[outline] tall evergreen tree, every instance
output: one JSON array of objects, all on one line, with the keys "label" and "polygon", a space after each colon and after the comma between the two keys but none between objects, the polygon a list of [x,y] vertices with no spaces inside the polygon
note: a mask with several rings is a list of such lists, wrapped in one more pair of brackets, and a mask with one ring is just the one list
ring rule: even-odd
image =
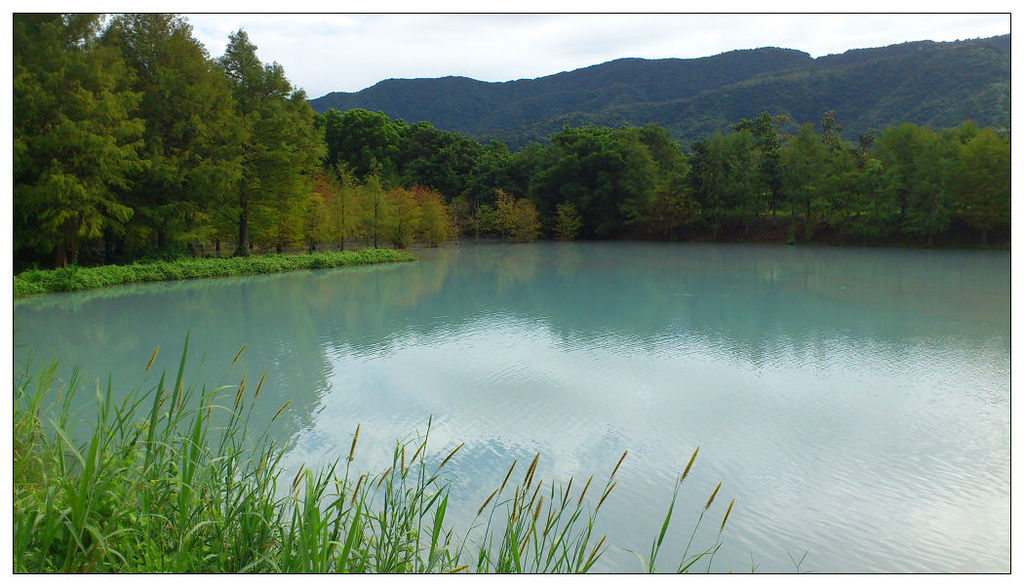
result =
[{"label": "tall evergreen tree", "polygon": [[184,238],[212,241],[210,215],[225,204],[216,198],[229,192],[239,177],[240,146],[244,131],[235,114],[226,78],[209,57],[201,43],[192,36],[191,26],[181,17],[167,14],[126,14],[115,16],[103,38],[118,49],[135,74],[133,88],[143,96],[137,112],[145,121],[143,157],[148,164],[135,179],[130,196],[136,213],[135,220],[154,244],[163,249],[172,241]]},{"label": "tall evergreen tree", "polygon": [[263,65],[256,55],[256,47],[243,29],[229,36],[229,43],[219,63],[228,78],[237,111],[246,133],[242,146],[241,177],[237,190],[238,238],[236,255],[248,255],[253,232],[252,222],[263,239],[280,249],[301,234],[302,214],[311,190],[306,174],[325,154],[322,134],[314,125],[314,115],[302,90],[293,90],[280,64]]},{"label": "tall evergreen tree", "polygon": [[76,262],[81,241],[99,238],[105,230],[125,225],[133,211],[122,199],[132,173],[142,168],[137,152],[144,123],[131,115],[141,96],[131,90],[132,74],[116,51],[97,43],[102,19],[93,15],[18,14],[14,18],[14,185],[16,226],[15,247],[27,246],[53,253],[56,267]]}]

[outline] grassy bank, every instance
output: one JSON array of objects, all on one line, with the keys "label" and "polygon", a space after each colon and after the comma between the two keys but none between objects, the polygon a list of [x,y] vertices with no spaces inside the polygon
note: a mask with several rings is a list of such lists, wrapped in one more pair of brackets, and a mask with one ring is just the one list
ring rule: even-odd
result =
[{"label": "grassy bank", "polygon": [[279,255],[275,254],[217,258],[185,258],[172,261],[157,261],[124,265],[110,265],[85,268],[73,267],[51,270],[28,270],[14,276],[14,294],[16,298],[40,293],[83,290],[130,283],[190,279],[279,272],[303,269],[322,269],[346,266],[405,261],[411,261],[415,258],[407,252],[387,249],[365,249],[356,251],[325,252],[302,255]]},{"label": "grassy bank", "polygon": [[[65,383],[58,380],[54,363],[34,372],[20,373],[15,380],[13,552],[15,572],[570,572],[590,571],[609,545],[595,530],[596,517],[617,483],[615,475],[627,456],[625,452],[608,475],[559,483],[534,477],[541,454],[528,463],[513,462],[482,505],[467,504],[478,513],[468,535],[454,535],[448,522],[449,490],[444,467],[461,448],[436,455],[428,445],[429,432],[396,445],[385,471],[358,472],[352,467],[359,440],[359,426],[353,430],[351,447],[328,468],[283,472],[283,449],[249,427],[249,416],[264,382],[211,390],[184,382],[185,351],[176,376],[161,376],[158,385],[115,402],[111,383],[96,388],[95,416],[83,435],[69,412],[74,395],[88,391],[75,376]],[[721,483],[699,509],[698,526],[706,513],[714,516],[718,538],[706,549],[673,553],[668,567],[657,565],[660,547],[669,527],[678,491],[694,463],[696,450],[677,480],[668,512],[649,547],[635,548],[647,556],[637,570],[709,570],[733,503],[714,502]],[[285,402],[273,419],[289,408]]]}]

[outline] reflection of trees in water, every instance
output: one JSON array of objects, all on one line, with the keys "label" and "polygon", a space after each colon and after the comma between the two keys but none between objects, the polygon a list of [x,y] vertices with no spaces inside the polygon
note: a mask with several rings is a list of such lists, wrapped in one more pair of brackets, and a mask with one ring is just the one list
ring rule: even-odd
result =
[{"label": "reflection of trees in water", "polygon": [[578,247],[574,246],[570,243],[558,243],[562,246],[557,247],[554,253],[557,274],[565,280],[571,281],[582,266],[583,262],[583,257]]},{"label": "reflection of trees in water", "polygon": [[[155,345],[162,347],[155,369],[174,372],[186,331],[192,330],[189,367],[209,385],[237,384],[244,371],[251,390],[264,369],[268,371],[255,420],[269,420],[284,401],[293,401],[285,416],[296,426],[307,426],[330,383],[332,353],[384,354],[399,340],[457,332],[467,324],[509,315],[524,318],[557,334],[568,346],[615,345],[653,353],[695,344],[760,368],[782,358],[827,356],[839,338],[850,344],[900,345],[910,338],[1009,336],[1008,257],[1005,253],[901,251],[730,245],[657,245],[638,243],[537,243],[452,246],[425,253],[423,262],[136,286],[33,298],[16,303],[17,357],[56,355],[83,368],[83,375],[136,384]],[[242,344],[249,345],[233,369],[228,366]]]},{"label": "reflection of trees in water", "polygon": [[[906,340],[946,336],[988,337],[1008,332],[1008,275],[1006,254],[864,250],[746,246],[657,245],[604,243],[596,245],[570,245],[582,258],[571,281],[564,278],[558,245],[537,244],[538,251],[547,262],[538,269],[537,282],[572,284],[568,287],[534,285],[531,289],[500,292],[500,305],[513,312],[530,312],[532,308],[543,308],[543,317],[553,331],[584,346],[618,336],[632,345],[651,350],[664,346],[667,337],[696,338],[729,355],[759,367],[768,364],[777,353],[822,355],[833,349],[836,339],[897,345]],[[935,292],[933,282],[943,289]]]}]

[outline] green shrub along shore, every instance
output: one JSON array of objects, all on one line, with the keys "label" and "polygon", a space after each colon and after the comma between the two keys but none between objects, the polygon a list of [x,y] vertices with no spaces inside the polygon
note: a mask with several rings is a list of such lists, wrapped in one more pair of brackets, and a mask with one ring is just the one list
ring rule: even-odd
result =
[{"label": "green shrub along shore", "polygon": [[[444,467],[463,446],[437,454],[428,448],[429,422],[425,434],[395,445],[391,463],[383,472],[357,472],[352,465],[359,441],[359,426],[354,427],[351,447],[329,467],[285,472],[280,460],[286,452],[265,434],[254,434],[248,421],[263,385],[210,389],[183,382],[188,339],[174,381],[162,375],[157,385],[115,402],[111,382],[96,386],[95,420],[87,427],[73,420],[70,406],[76,393],[88,391],[77,376],[61,382],[54,362],[31,371],[27,365],[15,378],[13,551],[15,572],[185,573],[412,572],[585,572],[591,570],[609,545],[594,527],[598,512],[617,484],[615,474],[627,456],[625,452],[608,475],[559,483],[535,477],[539,454],[529,463],[514,462],[480,507],[467,535],[455,535],[447,518],[450,491]],[[664,520],[639,566],[645,571],[709,571],[733,503],[715,502],[721,483],[699,507],[690,543],[706,513],[715,517],[717,536],[707,549],[661,555],[664,565],[656,565],[680,488],[695,461],[696,449],[675,483],[675,490]],[[290,407],[288,401],[278,409],[271,423]]]},{"label": "green shrub along shore", "polygon": [[356,251],[322,252],[298,255],[273,254],[216,258],[185,258],[169,261],[136,262],[129,265],[108,265],[84,268],[75,266],[51,270],[34,269],[25,271],[14,277],[14,294],[16,298],[41,293],[84,290],[128,283],[175,280],[280,272],[303,269],[322,269],[346,266],[408,261],[412,261],[416,258],[408,252],[389,249],[364,249]]}]

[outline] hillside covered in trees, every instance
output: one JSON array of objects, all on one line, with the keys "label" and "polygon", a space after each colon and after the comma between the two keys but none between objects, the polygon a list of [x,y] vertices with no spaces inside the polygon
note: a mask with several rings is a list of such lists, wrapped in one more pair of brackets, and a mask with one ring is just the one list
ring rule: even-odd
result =
[{"label": "hillside covered in trees", "polygon": [[[451,238],[490,236],[521,242],[541,238],[575,239],[724,240],[877,244],[1006,246],[1010,234],[1009,129],[964,117],[944,127],[905,122],[851,135],[837,110],[820,110],[811,121],[799,121],[765,94],[754,115],[733,117],[724,130],[713,130],[681,145],[664,125],[564,125],[518,151],[497,140],[484,144],[464,133],[359,108],[314,112],[304,93],[292,86],[280,65],[261,63],[245,30],[231,34],[224,56],[209,56],[183,17],[158,14],[99,16],[30,14],[14,17],[14,252],[16,268],[123,263],[137,259],[370,246],[438,245]],[[857,69],[876,58],[871,52],[834,57],[836,66]],[[739,64],[723,73],[717,65],[706,71],[719,76],[721,93],[738,86],[731,76],[744,74]],[[734,112],[695,106],[689,123]],[[753,68],[762,71],[781,60],[801,60],[800,54],[783,51]],[[561,86],[569,94],[586,94],[586,84],[579,80]],[[662,97],[681,88],[677,80],[661,90],[649,89],[650,95]],[[953,101],[964,113],[972,110],[969,99]],[[806,116],[822,105],[808,98]],[[791,71],[798,96],[802,77]]]},{"label": "hillside covered in trees", "polygon": [[410,121],[428,121],[442,129],[459,131],[480,140],[499,140],[515,150],[532,141],[543,141],[564,126],[640,126],[651,123],[667,128],[674,139],[686,144],[717,131],[727,131],[735,121],[768,111],[787,114],[794,122],[790,131],[807,122],[816,122],[823,112],[834,110],[850,136],[907,122],[937,129],[954,126],[967,119],[988,127],[1009,124],[1009,35],[992,38],[940,43],[923,41],[872,49],[860,49],[814,59],[798,50],[771,48],[735,51],[698,59],[624,59],[535,79],[491,83],[456,77],[433,79],[389,79],[356,93],[335,92],[310,101],[316,110],[363,108]]}]

